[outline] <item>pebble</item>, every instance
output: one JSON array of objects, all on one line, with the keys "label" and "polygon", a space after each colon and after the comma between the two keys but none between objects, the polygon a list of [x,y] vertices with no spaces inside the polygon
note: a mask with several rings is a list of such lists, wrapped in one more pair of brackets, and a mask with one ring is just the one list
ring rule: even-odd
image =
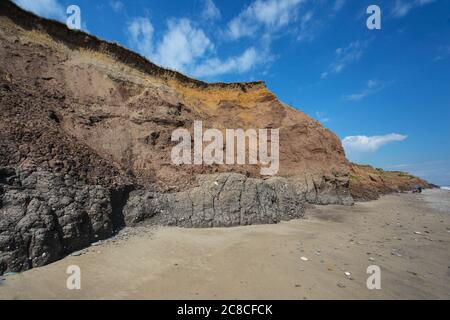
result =
[{"label": "pebble", "polygon": [[418,231],[415,231],[414,234],[418,235],[422,235],[422,233]]},{"label": "pebble", "polygon": [[370,261],[372,262],[376,260],[372,257],[370,257],[369,260]]},{"label": "pebble", "polygon": [[83,251],[76,251],[78,252],[74,252],[70,255],[73,256],[81,256],[83,253]]},{"label": "pebble", "polygon": [[336,285],[340,288],[346,288],[346,286],[344,284],[340,283],[339,283]]},{"label": "pebble", "polygon": [[347,277],[351,277],[351,273],[347,271],[346,270],[345,274]]},{"label": "pebble", "polygon": [[309,259],[305,257],[304,257],[299,258],[303,261],[309,261]]},{"label": "pebble", "polygon": [[392,252],[391,250],[391,255],[397,256],[398,257],[402,257],[402,254],[401,254],[395,250],[393,250]]}]

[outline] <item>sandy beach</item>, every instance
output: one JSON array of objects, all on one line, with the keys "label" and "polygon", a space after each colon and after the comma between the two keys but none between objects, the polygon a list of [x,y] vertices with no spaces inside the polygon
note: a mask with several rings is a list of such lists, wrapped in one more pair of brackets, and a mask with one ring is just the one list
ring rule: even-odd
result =
[{"label": "sandy beach", "polygon": [[[308,209],[305,218],[274,225],[251,226],[226,229],[193,229],[144,227],[124,230],[121,237],[89,248],[78,256],[71,256],[50,265],[20,274],[0,277],[0,299],[450,299],[450,191],[428,190],[421,194],[397,194],[385,196],[378,201],[359,203],[352,207],[338,206],[318,206]],[[81,290],[67,290],[66,285],[66,268],[72,264],[81,267]],[[366,284],[368,276],[366,270],[372,264],[381,268],[381,290],[368,290]]]}]

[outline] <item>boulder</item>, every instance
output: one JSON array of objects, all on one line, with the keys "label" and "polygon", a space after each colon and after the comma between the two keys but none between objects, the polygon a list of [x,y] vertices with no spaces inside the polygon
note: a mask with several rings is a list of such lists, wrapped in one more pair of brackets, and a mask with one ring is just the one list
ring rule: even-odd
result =
[{"label": "boulder", "polygon": [[9,271],[22,271],[35,267],[42,266],[57,260],[74,251],[87,247],[91,243],[111,236],[113,232],[112,215],[109,191],[101,186],[97,186],[69,183],[62,177],[52,173],[39,170],[37,171],[18,170],[14,177],[19,186],[1,184],[0,203],[0,274]]},{"label": "boulder", "polygon": [[186,227],[227,227],[257,224],[272,224],[288,219],[301,218],[304,213],[304,196],[296,191],[295,185],[285,178],[275,177],[264,180],[252,178],[239,174],[231,173],[213,175],[202,175],[197,178],[198,186],[188,191],[173,193],[161,193],[149,191],[135,191],[130,194],[128,202],[124,209],[124,218],[127,225],[133,225],[143,222],[161,225],[166,225]]}]

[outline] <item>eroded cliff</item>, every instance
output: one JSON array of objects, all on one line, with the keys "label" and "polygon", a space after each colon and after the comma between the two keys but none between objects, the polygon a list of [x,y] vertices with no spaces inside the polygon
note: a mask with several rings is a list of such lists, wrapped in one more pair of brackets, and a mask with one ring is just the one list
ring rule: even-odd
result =
[{"label": "eroded cliff", "polygon": [[[157,66],[144,58],[116,44],[106,42],[84,33],[67,29],[63,24],[40,18],[19,8],[10,1],[0,1],[0,272],[24,270],[54,261],[97,240],[108,237],[120,228],[142,222],[189,227],[214,227],[276,222],[304,216],[304,203],[327,204],[353,204],[349,188],[351,168],[338,137],[302,112],[283,104],[262,82],[242,83],[206,83]],[[171,133],[178,128],[192,129],[194,121],[202,121],[205,127],[220,129],[280,129],[280,160],[278,176],[270,177],[260,176],[260,165],[173,165],[171,151],[175,143],[171,141]]]}]

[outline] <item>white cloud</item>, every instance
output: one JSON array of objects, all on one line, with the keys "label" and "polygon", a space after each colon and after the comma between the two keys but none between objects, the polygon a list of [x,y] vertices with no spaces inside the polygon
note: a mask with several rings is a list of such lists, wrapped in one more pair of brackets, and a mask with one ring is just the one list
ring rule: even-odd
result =
[{"label": "white cloud", "polygon": [[397,142],[406,140],[408,136],[394,133],[381,136],[351,136],[345,137],[342,141],[345,150],[347,154],[353,155],[356,153],[361,153],[374,152],[383,146],[392,142]]},{"label": "white cloud", "polygon": [[221,13],[220,11],[214,3],[213,0],[204,0],[204,6],[202,14],[203,19],[208,20],[217,20],[221,18]]},{"label": "white cloud", "polygon": [[387,83],[381,82],[377,80],[369,80],[366,85],[366,88],[362,91],[358,93],[355,93],[344,96],[344,99],[348,101],[358,101],[363,99],[382,90],[391,84],[391,82]]},{"label": "white cloud", "polygon": [[16,4],[24,9],[32,12],[40,16],[57,19],[63,21],[66,19],[66,15],[64,7],[56,0],[13,0]]},{"label": "white cloud", "polygon": [[262,28],[268,33],[274,33],[297,19],[299,4],[305,0],[256,0],[247,7],[236,17],[229,22],[227,30],[227,35],[233,40],[254,35],[256,31]]},{"label": "white cloud", "polygon": [[167,31],[157,46],[155,52],[152,56],[155,61],[163,66],[185,72],[188,72],[190,67],[195,64],[197,59],[202,57],[205,53],[214,49],[214,45],[201,29],[194,27],[189,19],[169,20]]},{"label": "white cloud", "polygon": [[166,31],[159,42],[154,45],[154,29],[152,24],[148,18],[139,17],[133,19],[128,25],[128,32],[131,45],[135,48],[142,54],[154,62],[162,66],[183,72],[187,72],[190,66],[194,65],[197,59],[203,56],[208,50],[212,50],[214,47],[212,43],[202,30],[194,27],[189,19],[173,19],[168,22]]},{"label": "white cloud", "polygon": [[229,58],[223,61],[217,58],[209,59],[204,62],[196,67],[193,73],[195,76],[202,77],[212,77],[232,73],[237,73],[241,74],[249,71],[262,62],[266,61],[266,58],[262,55],[253,47],[252,47],[245,50],[241,55]]},{"label": "white cloud", "polygon": [[[161,34],[155,35],[152,24],[148,18],[135,18],[128,25],[129,42],[133,48],[154,62],[164,67],[175,69],[184,73],[199,77],[209,78],[232,73],[242,74],[253,70],[258,66],[269,62],[272,58],[270,47],[273,33],[295,20],[297,16],[298,5],[305,0],[255,0],[227,25],[227,33],[230,37],[235,39],[245,36],[250,36],[255,31],[260,30],[264,31],[259,37],[258,45],[249,45],[240,53],[234,56],[226,57],[219,57],[214,44],[202,29],[190,20],[185,18],[169,20],[166,30]],[[206,20],[212,20],[221,18],[221,13],[212,0],[203,0],[204,6],[201,17]],[[302,25],[312,19],[312,12],[307,12],[302,19]]]},{"label": "white cloud", "polygon": [[392,10],[392,15],[397,18],[400,18],[406,16],[412,9],[426,5],[435,2],[435,0],[418,0],[408,1],[400,0],[396,0],[395,4]]},{"label": "white cloud", "polygon": [[335,57],[334,61],[330,64],[329,69],[321,74],[321,78],[323,79],[327,77],[331,74],[338,74],[342,72],[349,64],[360,59],[364,53],[368,43],[361,41],[356,41],[351,43],[347,46],[342,48],[335,49]]},{"label": "white cloud", "polygon": [[123,2],[122,2],[118,0],[111,0],[109,3],[114,12],[119,12],[124,9],[124,5]]},{"label": "white cloud", "polygon": [[199,77],[212,77],[232,73],[242,74],[253,69],[258,65],[267,61],[271,58],[264,52],[259,51],[253,47],[246,49],[242,54],[230,57],[222,60],[214,55],[214,44],[206,35],[202,29],[195,27],[191,21],[187,19],[173,19],[168,22],[167,29],[163,34],[160,41],[155,41],[153,26],[149,19],[140,17],[132,20],[128,25],[127,29],[131,46],[148,58],[159,65]]},{"label": "white cloud", "polygon": [[149,19],[141,17],[138,17],[129,22],[127,27],[129,38],[130,43],[134,48],[147,57],[151,56],[153,52],[153,37],[154,29]]}]

